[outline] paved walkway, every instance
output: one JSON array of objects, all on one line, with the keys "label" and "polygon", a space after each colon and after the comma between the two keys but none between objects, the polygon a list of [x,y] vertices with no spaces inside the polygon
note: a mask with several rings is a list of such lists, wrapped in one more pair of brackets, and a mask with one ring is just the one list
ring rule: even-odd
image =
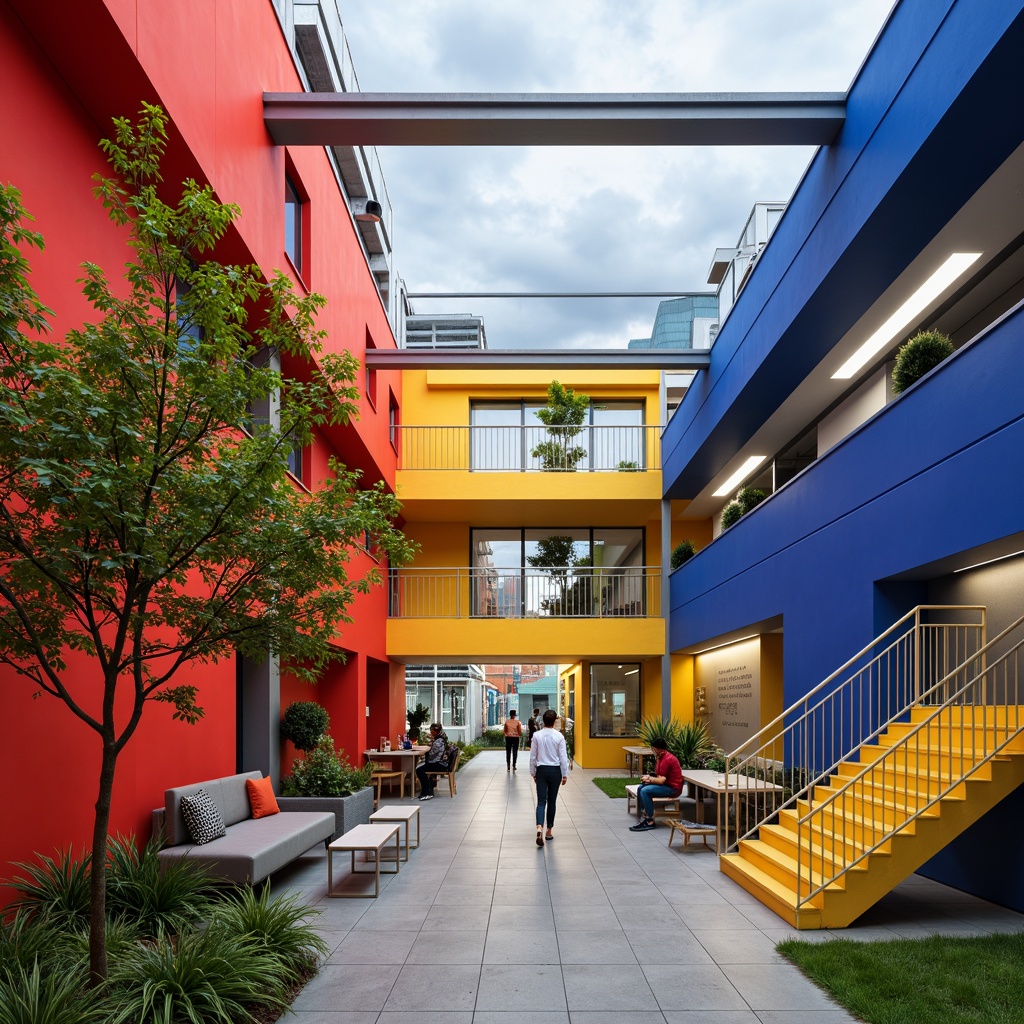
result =
[{"label": "paved walkway", "polygon": [[[478,754],[458,775],[459,794],[451,800],[442,784],[434,800],[421,804],[423,842],[397,875],[387,877],[378,900],[326,899],[326,854],[315,850],[274,879],[274,891],[297,890],[323,913],[318,923],[332,951],[326,964],[293,1004],[297,1024],[720,1024],[846,1024],[854,1020],[773,951],[775,943],[795,932],[717,870],[717,858],[699,843],[667,849],[667,828],[631,834],[624,800],[610,800],[589,780],[618,772],[574,769],[559,798],[554,842],[535,847],[534,794],[524,754],[517,774],[506,774],[503,751]],[[872,939],[1024,930],[1024,917],[914,875],[852,928],[839,933],[804,932],[801,937],[822,940],[836,935]],[[348,855],[335,858],[340,877],[348,872]],[[372,887],[372,874],[352,883]]]}]

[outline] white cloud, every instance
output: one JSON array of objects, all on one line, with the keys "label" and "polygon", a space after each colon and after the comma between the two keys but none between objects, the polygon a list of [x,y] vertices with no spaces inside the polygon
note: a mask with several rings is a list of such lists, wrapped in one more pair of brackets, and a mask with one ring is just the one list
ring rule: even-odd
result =
[{"label": "white cloud", "polygon": [[[810,157],[811,149],[533,148],[381,148],[380,157],[395,212],[396,267],[412,291],[499,291],[704,290],[713,249],[734,243],[755,201],[788,199]],[[578,0],[419,0],[416,4],[363,0],[338,0],[361,88],[370,92],[593,92],[839,91],[846,90],[888,12],[891,0],[848,0],[841,5],[812,0]],[[658,300],[418,300],[416,310],[481,312],[492,347],[623,345],[630,338],[649,334]]]}]

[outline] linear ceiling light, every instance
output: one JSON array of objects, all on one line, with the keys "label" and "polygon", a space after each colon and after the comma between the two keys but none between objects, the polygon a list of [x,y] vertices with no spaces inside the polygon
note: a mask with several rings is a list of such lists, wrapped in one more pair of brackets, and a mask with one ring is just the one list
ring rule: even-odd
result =
[{"label": "linear ceiling light", "polygon": [[736,488],[745,478],[768,457],[764,455],[755,455],[747,458],[744,462],[717,490],[713,492],[713,496],[718,497],[726,495]]},{"label": "linear ceiling light", "polygon": [[906,329],[937,298],[981,256],[980,252],[952,253],[944,262],[886,321],[875,333],[871,335],[833,375],[832,379],[849,379]]},{"label": "linear ceiling light", "polygon": [[964,572],[999,562],[1005,560],[1017,557],[1024,554],[1024,549],[1018,551],[960,568],[954,570],[955,573]]}]

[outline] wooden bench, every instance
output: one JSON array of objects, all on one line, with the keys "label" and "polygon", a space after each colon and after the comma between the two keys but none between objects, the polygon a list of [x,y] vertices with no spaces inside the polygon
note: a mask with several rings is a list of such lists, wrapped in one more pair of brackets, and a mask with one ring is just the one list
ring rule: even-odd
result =
[{"label": "wooden bench", "polygon": [[[678,816],[681,812],[678,797],[656,797],[652,799],[655,819],[673,815]],[[626,785],[627,801],[627,813],[632,814],[635,806],[638,817],[640,812],[638,797],[639,784]]]},{"label": "wooden bench", "polygon": [[[404,861],[408,861],[410,848],[417,849],[420,844],[420,805],[402,806],[386,805],[370,815],[370,823],[387,822],[405,823],[405,848]],[[410,846],[410,822],[414,817],[416,822],[416,838],[415,845]]]},{"label": "wooden bench", "polygon": [[682,833],[684,838],[684,847],[689,845],[690,839],[695,836],[701,837],[706,848],[708,836],[716,836],[716,826],[705,823],[701,823],[685,820],[671,820],[667,822],[670,830],[667,846],[671,847],[673,838],[677,831]]},{"label": "wooden bench", "polygon": [[393,838],[395,842],[395,870],[385,873],[399,873],[401,861],[401,824],[397,822],[359,824],[328,845],[328,897],[349,898],[365,897],[369,898],[371,894],[362,892],[350,893],[334,891],[333,882],[333,856],[335,852],[347,851],[351,853],[351,875],[370,873],[356,870],[355,853],[361,851],[368,855],[373,854],[375,881],[375,890],[371,897],[376,898],[380,891],[381,851]]}]

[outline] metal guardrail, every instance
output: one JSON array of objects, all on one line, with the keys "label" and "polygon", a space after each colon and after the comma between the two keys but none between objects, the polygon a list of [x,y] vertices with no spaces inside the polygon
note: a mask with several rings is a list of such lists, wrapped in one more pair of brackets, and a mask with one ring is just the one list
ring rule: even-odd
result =
[{"label": "metal guardrail", "polygon": [[395,568],[389,574],[389,616],[399,618],[460,618],[469,617],[514,619],[533,618],[646,618],[660,616],[661,567],[598,568],[567,566],[559,567],[508,569],[481,567]]},{"label": "metal guardrail", "polygon": [[641,472],[660,469],[660,426],[612,426],[586,425],[578,427],[512,426],[400,426],[395,427],[399,456],[399,470],[455,470],[489,472]]}]

